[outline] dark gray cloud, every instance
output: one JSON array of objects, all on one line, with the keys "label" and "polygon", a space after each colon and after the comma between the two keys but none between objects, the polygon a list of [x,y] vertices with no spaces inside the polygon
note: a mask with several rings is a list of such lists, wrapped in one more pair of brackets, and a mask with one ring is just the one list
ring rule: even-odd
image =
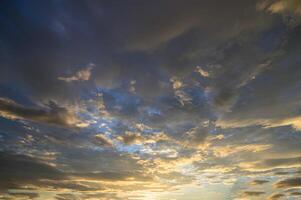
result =
[{"label": "dark gray cloud", "polygon": [[104,135],[100,134],[98,134],[94,136],[92,140],[93,143],[99,146],[106,147],[112,147],[113,145],[113,144],[110,138],[108,138]]},{"label": "dark gray cloud", "polygon": [[[109,86],[128,78],[138,79],[139,87],[148,88],[148,93],[160,89],[159,78],[149,75],[139,79],[141,72],[146,71],[150,74],[160,74],[156,66],[168,66],[169,71],[176,72],[190,71],[200,60],[198,51],[208,48],[213,49],[222,41],[235,36],[244,30],[260,28],[265,23],[267,16],[257,11],[253,1],[249,0],[243,3],[237,0],[232,0],[228,2],[206,1],[200,2],[193,0],[189,3],[180,1],[152,2],[142,3],[138,1],[132,2],[70,2],[51,2],[44,4],[34,0],[36,6],[10,3],[6,3],[9,9],[17,11],[17,15],[6,14],[1,25],[6,28],[1,33],[3,40],[3,49],[9,49],[7,58],[3,62],[3,66],[14,66],[3,68],[3,80],[16,70],[20,72],[13,77],[27,87],[31,89],[34,94],[46,98],[66,98],[70,100],[74,97],[78,97],[78,91],[84,89],[81,85],[71,86],[56,79],[69,71],[79,71],[74,69],[95,61],[94,77],[99,80],[100,86]],[[13,33],[18,31],[22,42],[18,42],[18,35]],[[262,19],[262,24],[255,23],[257,19]],[[11,21],[9,25],[5,23],[6,18]],[[220,12],[218,16],[212,15],[216,11]],[[25,51],[30,44],[31,51]],[[39,16],[39,20],[32,20]],[[149,54],[150,48],[154,52]],[[150,80],[153,84],[147,84]],[[184,49],[179,51],[173,49]]]},{"label": "dark gray cloud", "polygon": [[39,194],[37,193],[23,192],[19,192],[17,193],[9,193],[9,195],[11,195],[15,198],[25,198],[23,197],[30,199],[35,199],[39,197]]},{"label": "dark gray cloud", "polygon": [[[300,75],[300,71],[299,67],[300,59],[298,55],[300,50],[300,46],[298,41],[300,41],[300,27],[293,28],[288,32],[286,31],[286,27],[283,25],[277,28],[280,35],[276,38],[283,38],[282,48],[279,48],[280,54],[273,56],[265,61],[265,63],[269,63],[266,69],[257,75],[246,85],[234,94],[238,95],[235,105],[231,108],[232,112],[227,113],[224,118],[229,120],[240,121],[241,127],[247,122],[250,124],[261,124],[256,122],[257,118],[262,122],[267,119],[285,119],[294,117],[299,115],[298,109],[300,105],[298,104],[300,97],[299,95],[295,95],[291,96],[286,94],[290,91],[292,92],[297,88],[300,83],[298,76]],[[277,87],[277,91],[273,89]]]},{"label": "dark gray cloud", "polygon": [[[1,176],[0,187],[1,191],[6,191],[9,189],[20,189],[25,190],[27,186],[35,186],[39,188],[47,188],[51,190],[56,189],[54,190],[67,189],[77,191],[97,191],[103,188],[98,185],[89,184],[89,181],[124,181],[129,179],[133,179],[139,181],[151,181],[152,178],[141,173],[137,171],[137,172],[122,171],[116,172],[112,171],[102,172],[90,172],[84,173],[80,171],[76,173],[68,172],[64,172],[29,156],[12,154],[8,152],[1,152],[0,156],[1,170],[0,174]],[[86,180],[88,183],[77,181],[75,180]]]},{"label": "dark gray cloud", "polygon": [[93,191],[97,191],[101,189],[101,187],[97,186],[95,186],[79,182],[67,180],[58,181],[48,180],[43,181],[43,180],[36,184],[40,187],[45,188],[52,190],[58,190],[65,189],[69,190],[82,192]]},{"label": "dark gray cloud", "polygon": [[0,152],[0,171],[1,175],[0,188],[2,190],[13,189],[17,189],[26,185],[31,184],[37,184],[41,178],[42,179],[59,180],[64,179],[65,174],[53,167],[44,163],[38,161],[33,158],[23,155],[18,155],[7,152]]},{"label": "dark gray cloud", "polygon": [[257,167],[259,168],[263,167],[271,168],[284,167],[288,166],[288,167],[292,166],[296,166],[300,165],[301,161],[301,157],[295,157],[291,158],[281,158],[271,159],[265,160],[259,163],[258,163]]},{"label": "dark gray cloud", "polygon": [[56,200],[76,200],[77,199],[76,196],[72,195],[74,194],[69,194],[68,193],[64,194],[58,194],[55,196]]},{"label": "dark gray cloud", "polygon": [[301,178],[289,178],[287,179],[281,180],[277,182],[276,182],[274,186],[277,188],[288,188],[301,186]]},{"label": "dark gray cloud", "polygon": [[84,173],[70,173],[69,176],[74,177],[82,178],[90,180],[94,180],[113,181],[124,181],[131,178],[137,181],[148,181],[152,180],[152,178],[142,174],[143,173],[137,172],[131,172],[127,171],[121,172],[123,171],[117,172],[108,171],[106,172],[98,172],[92,173],[94,172]]},{"label": "dark gray cloud", "polygon": [[301,192],[291,192],[290,195],[293,196],[301,196]]},{"label": "dark gray cloud", "polygon": [[12,119],[28,120],[31,121],[38,122],[55,125],[66,127],[71,127],[75,128],[76,127],[76,123],[79,122],[79,121],[74,114],[75,113],[70,113],[66,108],[58,106],[57,104],[53,102],[49,102],[49,103],[46,108],[41,108],[37,107],[37,108],[26,107],[19,104],[11,100],[2,98],[0,100],[0,115],[5,118]]},{"label": "dark gray cloud", "polygon": [[264,194],[265,194],[265,192],[259,191],[245,191],[244,193],[243,191],[243,196],[247,197],[254,196],[260,196]]},{"label": "dark gray cloud", "polygon": [[122,141],[127,145],[129,145],[137,143],[141,143],[143,141],[143,137],[139,134],[138,133],[126,132],[125,134],[121,136]]},{"label": "dark gray cloud", "polygon": [[268,200],[277,200],[282,198],[286,196],[285,195],[281,193],[274,193],[276,194],[272,194],[272,195],[268,197]]},{"label": "dark gray cloud", "polygon": [[253,185],[262,185],[271,181],[267,180],[254,180],[250,183]]}]

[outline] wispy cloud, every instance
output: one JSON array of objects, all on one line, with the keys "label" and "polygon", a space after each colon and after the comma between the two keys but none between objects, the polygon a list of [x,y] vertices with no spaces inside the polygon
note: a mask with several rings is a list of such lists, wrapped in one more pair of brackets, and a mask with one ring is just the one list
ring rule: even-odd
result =
[{"label": "wispy cloud", "polygon": [[300,187],[301,185],[301,178],[297,177],[299,178],[290,178],[282,180],[279,181],[274,184],[275,187],[278,188],[285,188]]},{"label": "wispy cloud", "polygon": [[58,77],[58,81],[59,80],[67,82],[82,81],[86,81],[90,80],[92,73],[93,72],[91,72],[95,65],[92,63],[89,64],[84,68],[78,71],[73,75],[65,77]]},{"label": "wispy cloud", "polygon": [[27,120],[36,122],[49,124],[61,126],[66,127],[80,127],[84,125],[77,117],[77,116],[66,108],[65,107],[61,107],[54,102],[50,101],[49,104],[44,107],[38,107],[34,108],[30,107],[26,107],[19,104],[10,99],[0,98],[0,116],[10,119],[15,120]]}]

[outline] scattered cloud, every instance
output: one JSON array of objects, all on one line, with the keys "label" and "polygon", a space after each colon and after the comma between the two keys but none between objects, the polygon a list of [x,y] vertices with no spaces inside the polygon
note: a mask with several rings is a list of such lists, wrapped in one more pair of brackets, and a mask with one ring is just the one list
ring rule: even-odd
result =
[{"label": "scattered cloud", "polygon": [[199,66],[197,66],[195,70],[195,72],[199,73],[201,76],[205,77],[209,77],[210,75],[208,71],[206,71]]},{"label": "scattered cloud", "polygon": [[90,80],[92,73],[91,74],[92,69],[96,66],[92,63],[88,64],[84,69],[82,69],[76,72],[76,74],[68,77],[58,77],[58,81],[59,80],[67,82],[82,81],[86,81]]},{"label": "scattered cloud", "polygon": [[170,81],[172,84],[173,89],[176,90],[177,90],[185,86],[185,84],[178,78],[174,76],[174,77],[171,78]]},{"label": "scattered cloud", "polygon": [[109,138],[106,136],[102,134],[96,134],[93,139],[93,141],[92,139],[93,143],[99,146],[104,147],[112,147],[113,145],[113,141]]},{"label": "scattered cloud", "polygon": [[129,145],[133,144],[137,144],[138,142],[138,144],[143,142],[143,138],[139,133],[129,132],[131,131],[126,131],[124,135],[120,136],[120,138],[124,144]]}]

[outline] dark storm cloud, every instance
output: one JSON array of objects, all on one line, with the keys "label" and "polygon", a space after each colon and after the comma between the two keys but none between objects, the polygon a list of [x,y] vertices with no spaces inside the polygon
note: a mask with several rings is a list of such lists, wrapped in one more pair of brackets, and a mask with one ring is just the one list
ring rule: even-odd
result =
[{"label": "dark storm cloud", "polygon": [[37,108],[25,107],[13,101],[8,99],[0,98],[0,115],[5,118],[12,119],[28,120],[31,121],[38,122],[55,125],[66,127],[77,127],[75,126],[78,121],[78,120],[75,115],[69,112],[66,108],[58,106],[57,104],[53,102],[49,102],[49,104],[44,108]]}]

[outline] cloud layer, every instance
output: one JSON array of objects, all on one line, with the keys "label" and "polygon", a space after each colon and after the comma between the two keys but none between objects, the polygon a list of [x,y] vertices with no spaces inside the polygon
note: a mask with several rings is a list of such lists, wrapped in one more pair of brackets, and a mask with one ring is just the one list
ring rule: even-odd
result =
[{"label": "cloud layer", "polygon": [[301,79],[300,57],[301,45],[300,1],[296,0],[220,0],[112,1],[54,1],[44,2],[33,0],[26,2],[12,0],[0,2],[0,192],[0,199],[104,199],[142,199],[175,200],[208,199],[296,199],[300,196],[301,136]]}]

